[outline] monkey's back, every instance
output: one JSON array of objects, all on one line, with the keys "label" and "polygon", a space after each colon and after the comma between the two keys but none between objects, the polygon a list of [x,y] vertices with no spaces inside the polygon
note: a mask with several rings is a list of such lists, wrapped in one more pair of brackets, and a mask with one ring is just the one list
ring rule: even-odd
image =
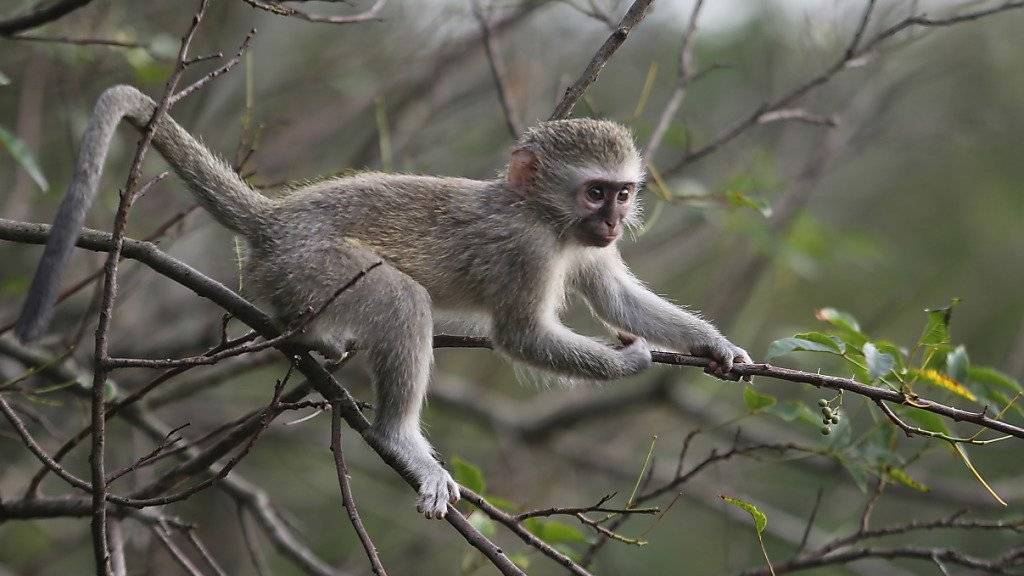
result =
[{"label": "monkey's back", "polygon": [[313,280],[339,287],[358,271],[380,258],[426,287],[437,307],[457,309],[487,308],[490,291],[495,267],[516,266],[500,260],[515,250],[502,250],[502,245],[516,242],[525,223],[521,199],[503,187],[499,181],[481,181],[461,178],[365,173],[352,176],[322,181],[294,191],[275,202],[275,214],[265,249],[254,244],[255,260],[269,257],[276,260],[272,270],[259,270],[260,276],[272,275],[270,291],[284,290],[284,284]]}]

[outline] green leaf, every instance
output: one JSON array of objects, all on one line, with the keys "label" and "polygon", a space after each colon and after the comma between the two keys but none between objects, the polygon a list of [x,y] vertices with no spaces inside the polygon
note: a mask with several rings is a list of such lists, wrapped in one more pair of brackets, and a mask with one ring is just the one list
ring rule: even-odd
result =
[{"label": "green leaf", "polygon": [[899,406],[896,409],[902,416],[913,421],[918,426],[923,429],[948,435],[950,432],[944,421],[936,414],[919,409],[907,406]]},{"label": "green leaf", "polygon": [[786,401],[774,404],[768,407],[765,412],[773,415],[787,422],[799,421],[817,427],[821,427],[821,416],[813,411],[812,409],[802,402],[796,401]]},{"label": "green leaf", "polygon": [[743,395],[744,401],[749,413],[756,413],[764,410],[776,404],[777,400],[775,397],[761,393],[756,390],[748,383],[744,388]]},{"label": "green leaf", "polygon": [[859,323],[853,315],[830,307],[815,310],[815,317],[819,320],[827,322],[837,329],[839,336],[848,344],[855,348],[861,348],[868,339],[861,331]]},{"label": "green leaf", "polygon": [[750,503],[739,499],[723,495],[720,495],[720,498],[727,503],[742,509],[749,513],[754,522],[758,534],[763,533],[767,523],[767,519],[764,513],[760,511],[757,507]]},{"label": "green leaf", "polygon": [[510,554],[509,553],[508,557],[511,562],[516,566],[522,570],[528,570],[530,566],[530,560],[529,556],[521,552]]},{"label": "green leaf", "polygon": [[968,355],[964,346],[960,345],[946,355],[946,372],[950,377],[959,382],[966,382],[968,379],[968,374],[970,366]]},{"label": "green leaf", "polygon": [[479,494],[485,493],[485,483],[483,475],[480,468],[458,457],[454,457],[451,462],[451,466],[454,479],[460,484]]},{"label": "green leaf", "polygon": [[895,366],[895,359],[890,354],[879,351],[876,345],[870,342],[864,344],[862,349],[869,372],[872,379],[878,379],[888,374]]},{"label": "green leaf", "polygon": [[25,144],[13,134],[0,125],[0,142],[8,151],[15,160],[28,174],[31,178],[42,191],[47,192],[49,186],[47,181],[31,152]]},{"label": "green leaf", "polygon": [[987,386],[988,387],[1001,388],[1012,394],[1024,392],[1021,385],[1013,378],[993,368],[980,366],[969,366],[967,377],[969,381]]},{"label": "green leaf", "polygon": [[889,478],[902,485],[917,491],[925,493],[929,492],[929,487],[912,478],[904,469],[894,466],[887,466],[885,469],[885,473]]},{"label": "green leaf", "polygon": [[485,536],[489,537],[493,537],[496,531],[496,526],[494,521],[485,514],[478,510],[474,510],[468,517],[468,523]]},{"label": "green leaf", "polygon": [[837,337],[819,333],[812,332],[797,335],[793,337],[776,340],[770,344],[765,359],[767,360],[796,351],[822,352],[840,355],[845,351],[845,343]]},{"label": "green leaf", "polygon": [[948,344],[950,340],[949,327],[953,308],[959,303],[959,299],[953,298],[949,306],[933,309],[926,309],[927,317],[926,325],[918,343],[920,346],[933,347]]},{"label": "green leaf", "polygon": [[552,545],[561,544],[584,544],[588,542],[584,533],[574,526],[553,520],[544,520],[535,517],[524,520],[524,525],[527,530],[545,542]]},{"label": "green leaf", "polygon": [[507,499],[491,495],[487,495],[487,500],[490,504],[503,511],[509,513],[515,513],[521,510],[521,506],[518,504]]},{"label": "green leaf", "polygon": [[726,198],[731,206],[743,208],[749,208],[756,211],[765,218],[770,218],[772,214],[772,208],[768,202],[759,198],[749,196],[742,191],[735,189],[731,189],[726,192]]},{"label": "green leaf", "polygon": [[884,340],[871,340],[877,351],[890,355],[892,357],[895,363],[893,370],[901,374],[906,368],[904,360],[906,354],[905,350],[890,341]]}]

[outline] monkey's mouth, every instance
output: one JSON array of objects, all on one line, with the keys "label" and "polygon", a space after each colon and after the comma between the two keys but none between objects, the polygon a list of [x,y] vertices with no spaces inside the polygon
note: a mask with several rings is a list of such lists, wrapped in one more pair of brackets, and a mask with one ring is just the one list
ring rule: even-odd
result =
[{"label": "monkey's mouth", "polygon": [[594,234],[592,240],[592,244],[597,247],[606,247],[612,244],[620,237],[621,233],[619,230],[614,232],[600,233]]}]

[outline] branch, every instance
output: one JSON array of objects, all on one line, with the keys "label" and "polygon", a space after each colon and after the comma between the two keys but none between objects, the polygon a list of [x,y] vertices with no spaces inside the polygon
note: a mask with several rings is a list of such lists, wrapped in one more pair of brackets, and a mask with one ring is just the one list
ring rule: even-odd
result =
[{"label": "branch", "polygon": [[[125,239],[122,253],[125,257],[142,262],[155,271],[190,289],[198,295],[211,300],[264,337],[270,339],[281,333],[271,318],[233,291],[184,263],[164,253],[151,244]],[[339,403],[343,417],[350,427],[363,434],[371,425],[361,413],[355,398],[301,346],[281,344],[278,349],[296,361],[296,368],[326,400]],[[506,556],[503,550],[480,533],[454,507],[449,507],[445,519],[472,545],[482,552],[504,576],[524,576],[523,572]],[[0,219],[0,239],[33,244],[45,244],[51,227],[47,225],[32,224]],[[111,235],[84,228],[77,241],[77,246],[91,250],[103,252],[111,250]],[[371,437],[363,435],[369,446],[413,488],[417,487],[416,481],[399,462]]]},{"label": "branch", "polygon": [[176,64],[165,85],[164,92],[143,132],[143,136],[136,149],[114,220],[111,237],[111,249],[104,265],[104,283],[95,340],[94,364],[95,368],[91,393],[92,450],[90,455],[93,507],[92,530],[96,576],[107,576],[111,574],[110,554],[107,546],[106,525],[106,498],[107,494],[105,464],[105,410],[103,397],[109,369],[105,364],[109,356],[109,334],[118,287],[117,274],[129,213],[137,195],[145,192],[139,188],[142,171],[142,162],[154,138],[156,126],[170,106],[170,100],[185,70],[189,49],[209,4],[209,0],[201,0],[197,10],[193,15],[191,24],[182,38],[177,55]]},{"label": "branch", "polygon": [[344,507],[351,523],[357,534],[369,560],[373,571],[378,576],[387,576],[378,554],[376,547],[372,541],[363,524],[355,504],[348,475],[347,465],[344,460],[342,449],[340,407],[332,404],[331,431],[331,441],[330,448],[333,454],[335,464]]},{"label": "branch", "polygon": [[643,152],[644,158],[651,159],[659,147],[668,128],[684,101],[689,83],[696,77],[697,73],[694,69],[692,51],[699,16],[705,0],[696,0],[692,9],[687,27],[683,34],[679,55],[678,80],[675,90],[664,108]]},{"label": "branch", "polygon": [[619,23],[617,28],[604,42],[578,79],[566,89],[562,98],[556,106],[549,120],[563,119],[568,117],[586,90],[598,77],[601,71],[611,57],[623,43],[634,26],[643,19],[652,0],[635,0]]},{"label": "branch", "polygon": [[312,14],[299,9],[282,5],[276,2],[270,2],[262,0],[241,0],[255,8],[283,16],[292,17],[315,23],[347,24],[375,20],[381,20],[379,13],[386,3],[386,0],[376,0],[370,8],[359,14],[344,16],[336,16]]},{"label": "branch", "polygon": [[829,81],[860,58],[868,54],[882,43],[905,29],[916,27],[947,27],[964,22],[976,20],[992,15],[1010,10],[1024,8],[1024,0],[1007,1],[995,6],[946,18],[931,19],[923,15],[910,16],[883,30],[862,44],[862,38],[876,0],[869,0],[868,4],[848,47],[830,67],[773,101],[762,104],[701,147],[688,152],[668,169],[664,171],[664,176],[668,177],[676,174],[689,164],[714,152],[753,126],[763,122],[765,116],[788,107],[795,101]]},{"label": "branch", "polygon": [[473,12],[480,25],[481,31],[481,38],[492,74],[506,123],[512,138],[516,139],[522,131],[509,91],[504,65],[500,58],[497,42],[491,22],[481,9],[478,0],[473,0],[472,5]]},{"label": "branch", "polygon": [[[890,389],[871,386],[851,379],[763,364],[735,364],[730,377],[758,376],[851,392],[876,401],[884,401],[899,404],[908,404],[911,400],[913,407],[937,414],[959,422],[967,422],[1019,438],[1024,439],[1024,428],[991,418],[984,411],[974,412],[960,409],[916,396],[912,398]],[[706,368],[711,360],[706,358],[662,351],[652,351],[653,362],[663,364]],[[439,335],[435,337],[434,347],[483,348],[493,348],[492,344],[488,338],[443,335]],[[0,227],[5,222],[0,219]],[[3,232],[0,228],[0,239]]]},{"label": "branch", "polygon": [[39,7],[23,15],[0,21],[0,36],[7,36],[23,30],[36,27],[58,19],[69,13],[90,3],[93,0],[59,0],[49,5]]}]

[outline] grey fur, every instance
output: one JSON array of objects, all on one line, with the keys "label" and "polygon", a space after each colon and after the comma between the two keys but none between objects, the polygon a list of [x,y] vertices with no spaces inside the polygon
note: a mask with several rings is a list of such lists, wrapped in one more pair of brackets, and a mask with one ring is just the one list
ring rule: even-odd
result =
[{"label": "grey fur", "polygon": [[[727,365],[750,358],[718,333],[710,324],[676,307],[644,288],[629,272],[614,245],[599,249],[578,244],[568,232],[586,217],[575,207],[573,190],[580,185],[578,170],[629,165],[639,173],[639,158],[628,130],[614,123],[590,120],[566,120],[543,123],[525,133],[517,147],[531,149],[539,159],[529,190],[512,190],[504,177],[486,181],[456,178],[368,173],[311,183],[279,199],[267,199],[248,187],[229,168],[168,117],[158,127],[153,143],[201,202],[221,223],[247,237],[250,249],[245,275],[257,296],[269,300],[282,320],[293,319],[326,301],[357,272],[380,260],[386,262],[333,302],[310,326],[304,342],[330,355],[340,355],[353,340],[367,353],[377,393],[377,416],[369,434],[397,456],[420,481],[419,509],[429,517],[443,517],[448,503],[458,500],[458,487],[435,458],[418,422],[433,360],[431,341],[434,313],[485,319],[498,350],[516,361],[569,376],[604,380],[637,374],[650,366],[651,357],[646,338],[677,350],[704,353]],[[132,87],[118,86],[103,93],[85,136],[75,179],[60,210],[47,253],[40,265],[19,326],[21,336],[33,336],[46,324],[59,276],[92,198],[113,128],[122,115],[140,127],[153,111],[153,102]],[[616,349],[570,330],[557,317],[569,290],[577,290],[605,322],[640,337]]]}]

